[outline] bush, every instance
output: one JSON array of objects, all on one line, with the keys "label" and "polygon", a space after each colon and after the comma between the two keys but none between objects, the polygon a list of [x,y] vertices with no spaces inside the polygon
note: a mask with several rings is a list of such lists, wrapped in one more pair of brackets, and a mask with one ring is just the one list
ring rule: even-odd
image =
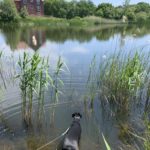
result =
[{"label": "bush", "polygon": [[0,20],[8,22],[9,21],[17,21],[19,17],[19,15],[18,15],[16,7],[13,1],[11,0],[5,0],[1,2],[0,3],[0,11],[1,9],[0,14]]},{"label": "bush", "polygon": [[28,12],[26,7],[24,7],[26,6],[22,7],[20,11],[20,15],[22,18],[26,18],[28,16]]},{"label": "bush", "polygon": [[141,13],[137,13],[136,16],[137,21],[142,23],[143,22],[147,21],[148,17],[147,13],[143,12],[139,12]]},{"label": "bush", "polygon": [[103,3],[101,4],[97,7],[96,14],[98,16],[100,16],[106,18],[110,18],[110,19],[114,18],[115,14],[115,9],[112,5],[112,4],[107,3]]},{"label": "bush", "polygon": [[125,15],[126,15],[129,21],[135,21],[136,19],[136,17],[133,11],[127,11]]}]

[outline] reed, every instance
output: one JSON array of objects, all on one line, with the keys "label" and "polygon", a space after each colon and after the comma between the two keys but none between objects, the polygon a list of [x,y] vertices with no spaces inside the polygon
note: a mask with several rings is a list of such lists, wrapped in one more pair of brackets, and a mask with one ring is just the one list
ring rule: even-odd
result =
[{"label": "reed", "polygon": [[143,73],[145,69],[142,60],[141,62],[142,57],[136,52],[133,57],[129,54],[128,56],[121,56],[121,54],[115,55],[112,57],[108,58],[108,60],[101,65],[100,66],[99,76],[98,81],[100,84],[99,88],[100,94],[103,97],[111,104],[111,103],[115,104],[118,108],[124,108],[124,110],[128,110],[129,106],[129,103],[132,98],[132,97],[136,96],[137,93],[143,82],[144,75]]},{"label": "reed", "polygon": [[93,107],[94,99],[95,99],[97,92],[97,75],[96,60],[96,55],[95,55],[92,60],[89,68],[89,73],[86,86],[87,86],[88,93],[87,97],[89,97],[90,101],[90,105],[92,109]]},{"label": "reed", "polygon": [[56,68],[54,72],[53,85],[55,86],[53,86],[55,98],[56,101],[60,100],[59,99],[59,94],[62,94],[62,91],[60,90],[60,86],[61,88],[64,84],[62,79],[61,81],[61,75],[64,71],[65,73],[67,68],[68,72],[69,70],[66,64],[63,62],[61,57],[59,56],[57,63]]},{"label": "reed", "polygon": [[0,59],[2,56],[3,52],[1,50],[0,53]]},{"label": "reed", "polygon": [[0,52],[0,76],[3,83],[3,87],[6,89],[7,88],[6,83],[3,72],[3,67],[2,60],[1,60],[3,56],[3,52],[1,50]]},{"label": "reed", "polygon": [[111,150],[111,148],[106,139],[104,135],[102,134],[103,139],[107,150]]},{"label": "reed", "polygon": [[145,136],[146,136],[144,144],[144,149],[146,150],[150,150],[150,122],[147,121],[146,125],[146,129]]},{"label": "reed", "polygon": [[[150,85],[149,87],[150,81],[149,79],[150,71],[149,55],[144,55],[137,52],[133,54],[124,55],[124,54],[119,52],[119,53],[109,57],[105,60],[105,62],[100,63],[99,68],[97,82],[99,86],[99,90],[101,98],[101,101],[105,99],[107,103],[114,112],[117,120],[119,121],[119,138],[123,143],[130,144],[133,146],[138,145],[140,149],[141,147],[145,149],[145,150],[149,150],[150,146],[150,130],[149,119],[147,116],[146,121],[145,131],[141,133],[136,129],[127,121],[129,119],[127,119],[130,114],[131,110],[137,106],[136,104],[143,104],[145,105],[142,110],[144,110],[140,113],[146,114],[144,113],[149,114],[149,105],[150,107],[149,101]],[[122,122],[121,118],[125,118],[125,119],[122,124],[121,122]],[[122,115],[120,117],[120,111]]]},{"label": "reed", "polygon": [[[44,94],[45,88],[46,86],[47,88],[48,84],[52,83],[52,79],[48,72],[49,69],[48,60],[49,59],[41,58],[38,53],[36,53],[32,56],[30,56],[26,53],[24,53],[23,58],[19,58],[18,64],[20,69],[20,73],[17,76],[18,79],[19,77],[20,85],[19,83],[22,94],[23,100],[23,114],[26,118],[27,115],[30,119],[31,118],[32,108],[33,99],[34,95],[38,97],[39,101],[39,104],[43,103],[44,98]],[[28,105],[27,107],[27,103],[28,101]]]}]

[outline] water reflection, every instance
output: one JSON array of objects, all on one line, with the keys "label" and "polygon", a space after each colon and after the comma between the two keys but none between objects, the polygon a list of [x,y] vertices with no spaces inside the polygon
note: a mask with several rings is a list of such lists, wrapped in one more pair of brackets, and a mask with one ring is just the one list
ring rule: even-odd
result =
[{"label": "water reflection", "polygon": [[63,43],[68,40],[75,41],[79,41],[80,43],[87,42],[91,41],[94,37],[95,38],[100,41],[106,41],[113,37],[117,34],[120,34],[120,45],[124,46],[125,37],[128,36],[132,36],[136,38],[138,38],[144,36],[149,33],[150,33],[150,29],[145,24],[144,26],[140,25],[128,25],[130,26],[124,25],[102,25],[101,27],[89,28],[66,28],[62,27],[58,28],[51,27],[53,28],[45,27],[27,27],[11,27],[7,26],[2,28],[0,34],[4,34],[6,44],[13,50],[26,49],[30,48],[36,51],[37,50],[41,48],[39,47],[44,47],[46,40],[48,40],[52,42]]},{"label": "water reflection", "polygon": [[23,50],[31,48],[32,49],[36,51],[42,46],[43,46],[46,40],[45,30],[44,32],[44,30],[36,29],[32,28],[34,29],[29,29],[19,28],[21,27],[10,29],[12,28],[5,27],[2,29],[2,33],[3,33],[6,40],[7,45],[9,45],[12,51],[13,50]]}]

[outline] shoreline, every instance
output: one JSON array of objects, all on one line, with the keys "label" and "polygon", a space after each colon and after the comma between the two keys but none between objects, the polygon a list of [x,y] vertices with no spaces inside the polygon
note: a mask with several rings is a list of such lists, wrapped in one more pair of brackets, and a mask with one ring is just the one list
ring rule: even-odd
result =
[{"label": "shoreline", "polygon": [[[14,22],[6,22],[0,21],[0,25],[4,25],[11,24],[22,26],[34,26],[34,25],[38,26],[42,25],[47,26],[55,26],[60,27],[58,26],[71,27],[90,27],[99,26],[103,24],[113,24],[126,25],[132,22],[124,22],[121,20],[112,20],[98,17],[92,16],[86,17],[84,18],[76,17],[72,19],[66,19],[51,17],[40,17],[30,16],[24,19],[21,19],[21,17],[18,21]],[[133,25],[133,22],[132,23]]]}]

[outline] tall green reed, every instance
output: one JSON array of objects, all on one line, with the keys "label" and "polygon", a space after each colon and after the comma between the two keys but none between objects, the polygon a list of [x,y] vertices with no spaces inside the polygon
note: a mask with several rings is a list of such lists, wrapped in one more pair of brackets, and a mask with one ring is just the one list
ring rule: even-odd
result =
[{"label": "tall green reed", "polygon": [[32,110],[33,98],[35,94],[38,97],[39,101],[40,104],[42,99],[44,94],[45,88],[46,87],[50,84],[52,79],[48,72],[49,67],[48,63],[48,59],[42,58],[40,57],[38,53],[36,53],[32,56],[28,56],[30,55],[26,53],[23,54],[23,58],[19,58],[18,65],[20,69],[20,73],[17,75],[17,79],[18,77],[20,81],[19,83],[22,94],[23,100],[23,113],[25,117],[28,116],[29,116],[30,119],[31,117]]},{"label": "tall green reed", "polygon": [[116,107],[124,108],[124,110],[127,110],[129,108],[129,104],[130,98],[136,96],[136,94],[143,82],[143,73],[145,69],[141,60],[141,56],[136,52],[133,57],[129,54],[128,56],[121,56],[120,52],[117,56],[116,53],[113,57],[107,58],[109,59],[105,62],[102,63],[104,64],[100,66],[99,79],[98,79],[100,84],[99,88],[100,92],[100,95],[104,97],[107,101],[111,103],[114,103],[118,106]]},{"label": "tall green reed", "polygon": [[[145,131],[142,132],[142,134],[140,133],[128,122],[131,122],[127,119],[120,120],[123,118],[127,118],[124,116],[129,116],[131,111],[131,109],[135,108],[138,101],[140,101],[140,105],[141,104],[144,104],[147,111],[144,112],[144,110],[140,113],[149,113],[149,104],[150,82],[149,78],[150,72],[149,55],[144,55],[137,52],[133,54],[129,53],[131,54],[126,55],[121,52],[121,54],[119,51],[119,53],[109,57],[106,60],[100,64],[100,69],[98,75],[97,81],[99,85],[99,88],[101,100],[105,99],[109,106],[112,106],[111,109],[115,107],[115,112],[116,118],[119,122],[119,139],[127,144],[133,144],[133,146],[138,143],[139,147],[143,147],[147,150],[149,150],[149,143],[150,139],[149,125],[146,125]],[[147,117],[146,121],[149,122],[149,120]],[[141,105],[142,109],[143,105]],[[145,137],[142,136],[144,135]]]},{"label": "tall green reed", "polygon": [[97,93],[97,75],[96,60],[96,55],[95,55],[92,60],[89,68],[89,72],[86,87],[87,85],[88,94],[88,98],[89,96],[91,108],[93,108],[93,105],[95,97]]},{"label": "tall green reed", "polygon": [[56,68],[54,72],[53,85],[54,91],[55,99],[57,102],[59,98],[59,94],[62,94],[62,90],[61,92],[60,87],[64,85],[62,78],[61,80],[61,75],[64,71],[65,73],[67,68],[68,72],[69,70],[66,64],[63,62],[61,57],[59,56],[57,63]]},{"label": "tall green reed", "polygon": [[102,133],[103,140],[105,144],[107,150],[111,150],[111,148],[106,139],[104,135]]}]

